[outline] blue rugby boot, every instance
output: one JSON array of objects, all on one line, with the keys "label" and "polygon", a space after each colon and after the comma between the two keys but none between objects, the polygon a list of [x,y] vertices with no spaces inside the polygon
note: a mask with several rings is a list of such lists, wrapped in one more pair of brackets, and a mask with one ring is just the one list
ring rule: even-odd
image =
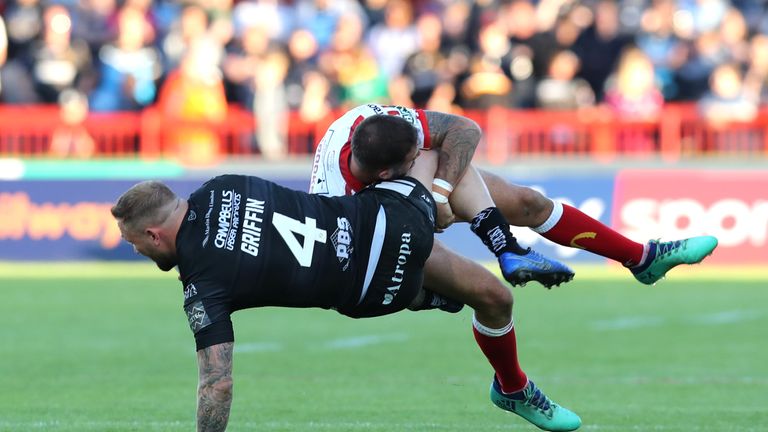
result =
[{"label": "blue rugby boot", "polygon": [[577,414],[553,402],[530,380],[524,389],[514,393],[507,394],[502,391],[500,384],[494,375],[490,391],[491,401],[499,408],[516,414],[543,430],[550,431],[572,431],[578,429],[581,425],[581,420]]},{"label": "blue rugby boot", "polygon": [[643,284],[652,285],[665,276],[668,271],[679,264],[695,264],[700,262],[714,251],[718,244],[717,238],[710,236],[699,236],[682,240],[663,242],[652,240],[648,243],[648,253],[644,263],[638,266],[630,268],[635,278]]},{"label": "blue rugby boot", "polygon": [[553,260],[549,259],[530,249],[523,255],[518,255],[511,252],[506,252],[500,255],[498,259],[502,274],[507,281],[513,285],[524,285],[530,281],[538,281],[547,288],[554,286],[559,286],[562,282],[567,282],[573,279],[574,273],[568,266]]}]

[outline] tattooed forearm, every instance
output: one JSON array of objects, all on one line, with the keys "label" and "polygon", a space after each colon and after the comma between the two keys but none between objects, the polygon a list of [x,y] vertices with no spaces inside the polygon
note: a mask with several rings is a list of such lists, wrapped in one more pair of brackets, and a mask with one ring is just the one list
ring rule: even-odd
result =
[{"label": "tattooed forearm", "polygon": [[212,346],[198,351],[199,383],[198,389],[197,432],[224,431],[227,426],[232,399],[232,363],[233,343],[229,342]]},{"label": "tattooed forearm", "polygon": [[475,122],[465,117],[432,111],[427,111],[426,114],[432,147],[440,151],[435,177],[443,179],[454,185],[460,180],[471,161],[481,136],[481,130]]}]

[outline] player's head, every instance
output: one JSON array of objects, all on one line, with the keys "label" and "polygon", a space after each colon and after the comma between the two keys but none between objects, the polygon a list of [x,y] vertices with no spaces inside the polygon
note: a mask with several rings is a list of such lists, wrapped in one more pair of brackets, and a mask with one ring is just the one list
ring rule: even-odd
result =
[{"label": "player's head", "polygon": [[120,196],[117,202],[111,209],[111,213],[116,219],[123,238],[133,245],[135,251],[153,260],[161,270],[168,271],[176,265],[175,239],[176,233],[170,223],[172,214],[179,210],[181,201],[171,189],[159,181],[145,181],[135,185]]},{"label": "player's head", "polygon": [[351,141],[352,155],[361,168],[376,175],[379,179],[388,179],[406,175],[419,155],[418,138],[418,132],[409,122],[397,116],[381,115],[374,115],[363,120],[355,129]]}]

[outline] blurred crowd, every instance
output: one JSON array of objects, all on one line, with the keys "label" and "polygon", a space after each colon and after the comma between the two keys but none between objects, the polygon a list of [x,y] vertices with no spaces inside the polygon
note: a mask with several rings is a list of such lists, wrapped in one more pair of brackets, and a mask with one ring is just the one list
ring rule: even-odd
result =
[{"label": "blurred crowd", "polygon": [[170,117],[216,121],[226,115],[227,104],[239,104],[255,113],[260,125],[258,140],[263,152],[281,152],[287,112],[295,111],[307,121],[322,118],[331,110],[374,101],[448,111],[500,107],[572,110],[601,105],[629,118],[652,119],[667,101],[697,101],[704,115],[734,120],[752,118],[760,104],[768,101],[768,4],[754,0],[293,0],[12,0],[0,3],[0,102],[7,104],[57,103],[74,105],[75,112],[135,110],[154,105]]}]

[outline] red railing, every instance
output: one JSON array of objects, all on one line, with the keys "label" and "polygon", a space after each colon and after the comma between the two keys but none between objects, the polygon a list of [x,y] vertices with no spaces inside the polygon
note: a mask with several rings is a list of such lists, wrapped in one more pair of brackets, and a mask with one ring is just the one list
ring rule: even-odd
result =
[{"label": "red railing", "polygon": [[[768,109],[763,109],[752,122],[714,124],[702,118],[693,104],[667,105],[657,121],[642,122],[622,120],[601,109],[574,112],[528,111],[498,109],[464,112],[484,129],[484,138],[477,152],[477,157],[489,163],[503,164],[517,157],[568,158],[586,158],[605,161],[620,157],[643,158],[661,157],[671,161],[706,156],[730,155],[747,158],[768,156]],[[257,124],[250,112],[235,106],[230,106],[226,118],[218,123],[203,123],[168,119],[153,107],[140,112],[92,113],[80,124],[68,124],[62,119],[56,106],[0,106],[0,157],[62,157],[67,155],[53,152],[51,144],[56,136],[77,147],[79,137],[86,136],[93,140],[89,154],[94,157],[136,158],[153,159],[175,156],[192,163],[210,163],[231,155],[256,155],[260,153],[256,136]],[[310,155],[326,129],[339,113],[333,113],[316,122],[304,122],[297,113],[290,113],[286,141],[287,153],[291,155]]]}]

